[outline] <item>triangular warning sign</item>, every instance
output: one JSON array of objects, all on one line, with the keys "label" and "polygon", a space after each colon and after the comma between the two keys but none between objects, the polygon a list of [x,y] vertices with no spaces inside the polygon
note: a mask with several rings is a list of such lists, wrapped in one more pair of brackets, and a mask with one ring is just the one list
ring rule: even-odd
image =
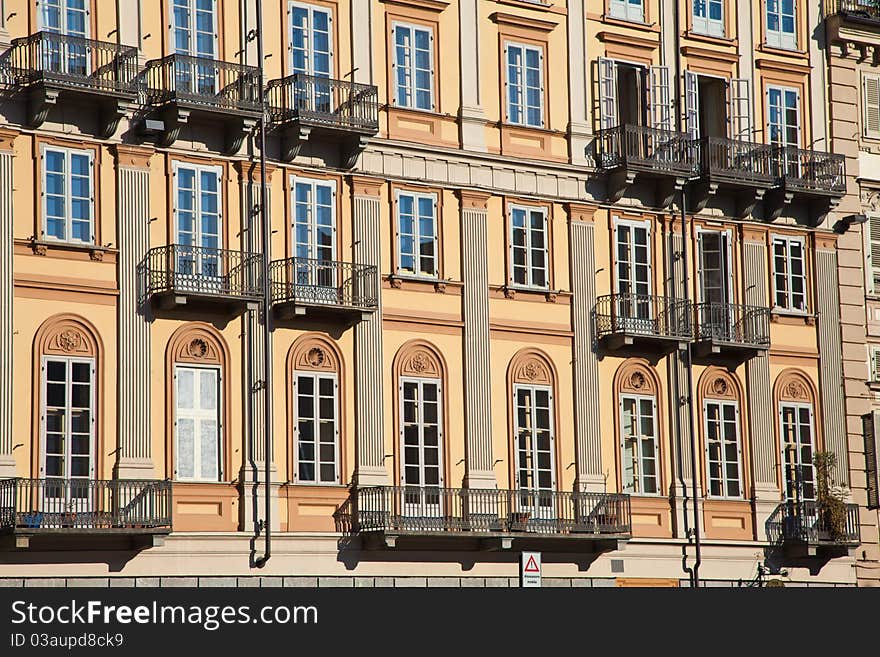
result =
[{"label": "triangular warning sign", "polygon": [[539,573],[540,570],[535,560],[534,556],[530,555],[523,572],[530,573]]}]

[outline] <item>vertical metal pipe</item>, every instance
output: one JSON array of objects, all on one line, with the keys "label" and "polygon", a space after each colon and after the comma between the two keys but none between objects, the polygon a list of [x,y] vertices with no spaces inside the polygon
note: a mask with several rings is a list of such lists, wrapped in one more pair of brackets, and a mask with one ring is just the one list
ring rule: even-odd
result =
[{"label": "vertical metal pipe", "polygon": [[256,0],[256,26],[258,79],[261,109],[259,133],[260,153],[260,211],[263,253],[261,274],[263,286],[262,312],[264,325],[263,343],[264,379],[262,388],[264,395],[264,430],[265,446],[264,451],[265,501],[264,525],[265,537],[265,546],[264,555],[255,562],[258,567],[263,567],[271,556],[271,491],[272,435],[273,408],[272,399],[272,356],[271,287],[269,278],[270,274],[271,229],[267,204],[266,165],[265,155],[266,145],[266,120],[267,112],[264,85],[264,75],[263,66],[264,58],[262,25],[262,0]]}]

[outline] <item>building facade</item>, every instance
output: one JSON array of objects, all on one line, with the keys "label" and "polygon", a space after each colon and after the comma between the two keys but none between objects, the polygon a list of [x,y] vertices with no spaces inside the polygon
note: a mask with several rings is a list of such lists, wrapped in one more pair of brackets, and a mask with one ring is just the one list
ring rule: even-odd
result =
[{"label": "building facade", "polygon": [[[436,0],[263,0],[263,76],[259,78],[256,0],[4,1],[0,15],[3,127],[0,131],[0,478],[0,524],[6,530],[0,577],[150,584],[515,585],[521,550],[542,551],[545,582],[566,586],[691,583],[749,584],[763,568],[790,584],[853,585],[876,579],[879,540],[864,430],[869,416],[862,224],[857,222],[870,141],[852,139],[850,108],[836,102],[865,60],[839,54],[813,35],[837,14],[805,2]],[[834,519],[822,504],[826,481],[815,455],[836,460],[830,483],[848,487]],[[266,115],[265,168],[259,166],[259,124]],[[271,530],[271,558],[261,565],[267,529]]]}]

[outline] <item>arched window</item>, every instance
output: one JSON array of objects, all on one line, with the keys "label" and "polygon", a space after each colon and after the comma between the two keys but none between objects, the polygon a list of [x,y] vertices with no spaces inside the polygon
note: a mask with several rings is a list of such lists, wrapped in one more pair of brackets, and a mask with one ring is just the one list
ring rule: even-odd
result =
[{"label": "arched window", "polygon": [[702,405],[706,466],[706,484],[709,497],[726,498],[742,498],[744,494],[742,448],[739,387],[735,379],[727,372],[711,367],[703,373],[698,387]]},{"label": "arched window", "polygon": [[815,500],[815,476],[813,459],[817,446],[815,431],[816,424],[814,413],[816,394],[811,382],[802,372],[795,370],[786,370],[778,376],[774,390],[778,409],[778,428],[780,440],[782,471],[785,500]]},{"label": "arched window", "polygon": [[289,368],[291,379],[292,436],[294,445],[292,466],[293,480],[300,484],[340,484],[342,468],[340,448],[340,378],[341,356],[335,346],[328,340],[320,336],[306,335],[297,340],[291,348],[289,358]]},{"label": "arched window", "polygon": [[100,341],[94,328],[84,319],[71,315],[59,315],[47,320],[38,330],[35,340],[35,353],[39,375],[39,384],[36,403],[39,420],[39,446],[35,451],[35,466],[40,478],[56,478],[84,484],[48,489],[46,494],[71,494],[75,497],[87,495],[89,481],[97,478],[100,471],[98,437],[99,376]]},{"label": "arched window", "polygon": [[648,364],[640,360],[626,361],[618,370],[615,379],[615,388],[618,400],[618,424],[620,444],[621,474],[621,490],[625,493],[640,495],[657,495],[662,492],[657,399],[660,388],[659,382]]},{"label": "arched window", "polygon": [[403,501],[405,514],[425,517],[442,515],[442,497],[436,489],[444,487],[445,480],[444,411],[445,407],[443,383],[445,369],[440,355],[430,344],[420,341],[413,341],[401,347],[395,359],[395,366],[398,388],[397,419],[399,442],[398,463],[400,484],[405,487]]},{"label": "arched window", "polygon": [[520,511],[529,511],[536,517],[549,517],[554,513],[553,492],[556,487],[556,464],[554,371],[550,360],[542,353],[536,350],[528,349],[520,352],[512,359],[509,370],[512,418],[511,435],[513,439],[512,449],[513,477],[514,487],[518,491],[517,502]]},{"label": "arched window", "polygon": [[229,478],[229,450],[226,427],[226,412],[227,387],[225,371],[228,360],[227,351],[221,336],[209,325],[199,323],[184,326],[173,335],[169,343],[169,374],[173,384],[170,392],[171,406],[169,417],[172,423],[170,461],[174,479],[180,481],[205,482],[219,482]]}]

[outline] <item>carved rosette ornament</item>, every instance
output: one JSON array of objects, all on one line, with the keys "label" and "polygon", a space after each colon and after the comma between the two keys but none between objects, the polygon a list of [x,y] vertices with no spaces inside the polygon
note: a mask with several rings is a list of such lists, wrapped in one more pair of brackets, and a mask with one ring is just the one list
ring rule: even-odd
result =
[{"label": "carved rosette ornament", "polygon": [[59,334],[57,340],[58,346],[65,352],[69,353],[78,350],[82,343],[83,339],[82,335],[74,329],[66,329]]},{"label": "carved rosette ornament", "polygon": [[425,373],[429,368],[429,357],[423,352],[418,352],[410,359],[409,369],[418,373]]},{"label": "carved rosette ornament", "polygon": [[646,378],[643,373],[638,371],[633,373],[630,377],[629,381],[629,385],[632,389],[637,390],[642,390],[646,388],[647,382]]},{"label": "carved rosette ornament", "polygon": [[791,399],[804,400],[808,399],[809,395],[804,384],[799,381],[790,381],[784,386],[782,394],[787,398]]},{"label": "carved rosette ornament", "polygon": [[319,347],[313,347],[307,351],[306,357],[307,361],[312,367],[318,368],[324,366],[327,359],[327,355],[323,349]]},{"label": "carved rosette ornament", "polygon": [[188,354],[193,358],[198,359],[202,359],[208,354],[208,344],[203,338],[194,338],[189,343],[187,348]]},{"label": "carved rosette ornament", "polygon": [[729,392],[729,385],[727,381],[719,377],[714,380],[711,385],[711,389],[714,394],[721,396],[727,396]]}]

